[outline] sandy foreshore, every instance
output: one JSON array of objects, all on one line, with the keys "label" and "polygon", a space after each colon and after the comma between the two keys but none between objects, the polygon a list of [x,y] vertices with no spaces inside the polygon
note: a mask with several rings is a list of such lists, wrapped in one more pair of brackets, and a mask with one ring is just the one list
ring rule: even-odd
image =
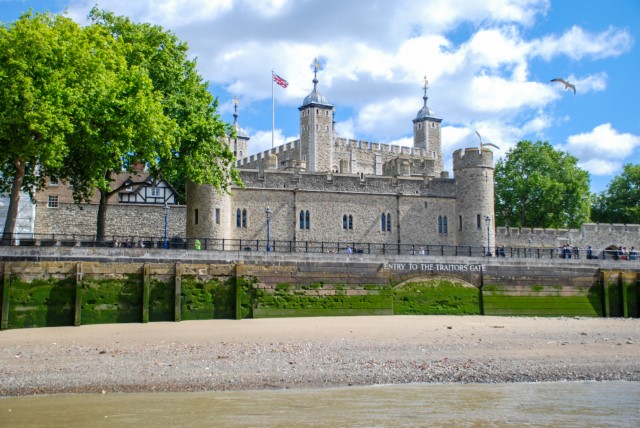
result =
[{"label": "sandy foreshore", "polygon": [[175,323],[123,324],[11,330],[0,332],[0,396],[83,392],[186,391],[318,387],[423,382],[524,382],[572,380],[619,380],[640,381],[640,319],[494,317],[490,316],[381,316],[377,317],[356,317],[191,321]]}]

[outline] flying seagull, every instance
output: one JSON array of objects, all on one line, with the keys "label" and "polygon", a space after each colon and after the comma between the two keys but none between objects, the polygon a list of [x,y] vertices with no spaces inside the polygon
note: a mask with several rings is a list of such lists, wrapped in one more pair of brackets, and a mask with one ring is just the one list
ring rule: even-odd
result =
[{"label": "flying seagull", "polygon": [[576,93],[576,89],[574,85],[565,80],[561,78],[555,78],[550,81],[552,82],[559,82],[563,84],[564,84],[565,90],[572,89],[574,94]]},{"label": "flying seagull", "polygon": [[499,150],[500,149],[497,145],[490,143],[483,143],[481,136],[478,132],[477,129],[475,132],[477,135],[479,139],[480,143],[480,152],[482,152],[483,147],[488,146],[493,147]]}]

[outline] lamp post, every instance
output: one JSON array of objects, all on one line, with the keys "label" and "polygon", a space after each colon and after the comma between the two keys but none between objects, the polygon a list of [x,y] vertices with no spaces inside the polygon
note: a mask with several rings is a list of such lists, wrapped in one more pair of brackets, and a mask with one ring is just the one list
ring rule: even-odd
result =
[{"label": "lamp post", "polygon": [[164,249],[168,249],[168,239],[167,235],[168,229],[168,216],[169,206],[167,202],[165,202],[164,207],[164,245],[163,243]]},{"label": "lamp post", "polygon": [[491,217],[487,215],[485,218],[485,221],[487,225],[487,251],[486,256],[492,256],[490,244],[490,233]]},{"label": "lamp post", "polygon": [[266,246],[266,251],[270,253],[270,229],[271,211],[269,207],[267,207],[265,212],[266,214],[266,237],[267,241]]}]

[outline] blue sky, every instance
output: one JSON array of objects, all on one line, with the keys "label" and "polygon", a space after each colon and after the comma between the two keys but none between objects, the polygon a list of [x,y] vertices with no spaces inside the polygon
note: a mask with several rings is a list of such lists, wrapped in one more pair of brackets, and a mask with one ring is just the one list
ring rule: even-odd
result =
[{"label": "blue sky", "polygon": [[[309,0],[109,0],[97,5],[135,20],[162,25],[187,41],[212,92],[219,98],[221,115],[230,123],[233,119],[233,96],[239,98],[239,123],[250,135],[250,154],[271,148],[271,70],[289,81],[287,90],[275,86],[275,145],[298,138],[299,128],[298,108],[313,86],[311,64],[316,56],[323,60],[324,68],[318,74],[318,89],[336,108],[336,128],[340,137],[410,146],[413,119],[422,106],[423,76],[429,78],[428,105],[443,121],[443,146],[448,170],[451,166],[450,155],[456,148],[477,146],[477,130],[485,141],[499,145],[498,158],[521,140],[543,140],[579,158],[579,165],[590,173],[593,192],[601,192],[626,163],[640,163],[640,116],[638,112],[640,61],[638,42],[640,31],[640,0],[595,1],[505,0],[327,0],[321,2]],[[0,22],[9,23],[31,7],[36,11],[64,12],[82,24],[96,0],[50,0],[36,1],[0,0]],[[575,95],[549,79],[562,77],[577,85]]]}]

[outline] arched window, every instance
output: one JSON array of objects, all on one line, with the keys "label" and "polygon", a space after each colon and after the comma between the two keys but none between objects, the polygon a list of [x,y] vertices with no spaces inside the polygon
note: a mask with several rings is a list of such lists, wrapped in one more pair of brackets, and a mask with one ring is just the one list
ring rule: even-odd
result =
[{"label": "arched window", "polygon": [[443,233],[443,221],[442,216],[438,216],[438,233],[441,234]]},{"label": "arched window", "polygon": [[391,230],[391,214],[389,213],[387,213],[386,228],[386,229],[389,233]]},{"label": "arched window", "polygon": [[307,230],[310,229],[310,214],[308,209],[305,214],[306,218],[306,223],[305,227]]},{"label": "arched window", "polygon": [[353,228],[353,219],[352,215],[349,215],[348,220],[349,220],[348,223],[348,229],[352,230]]},{"label": "arched window", "polygon": [[386,215],[383,213],[381,216],[381,231],[385,231],[386,229]]},{"label": "arched window", "polygon": [[443,233],[446,234],[448,233],[448,227],[447,216],[444,216],[443,219]]},{"label": "arched window", "polygon": [[299,220],[299,225],[300,229],[304,229],[304,211],[302,210],[300,211]]},{"label": "arched window", "polygon": [[242,211],[242,228],[247,228],[247,211],[248,210],[244,209]]},{"label": "arched window", "polygon": [[348,218],[346,214],[344,215],[343,216],[343,229],[347,229],[348,227]]},{"label": "arched window", "polygon": [[240,228],[241,226],[241,211],[238,207],[236,214],[236,227]]}]

